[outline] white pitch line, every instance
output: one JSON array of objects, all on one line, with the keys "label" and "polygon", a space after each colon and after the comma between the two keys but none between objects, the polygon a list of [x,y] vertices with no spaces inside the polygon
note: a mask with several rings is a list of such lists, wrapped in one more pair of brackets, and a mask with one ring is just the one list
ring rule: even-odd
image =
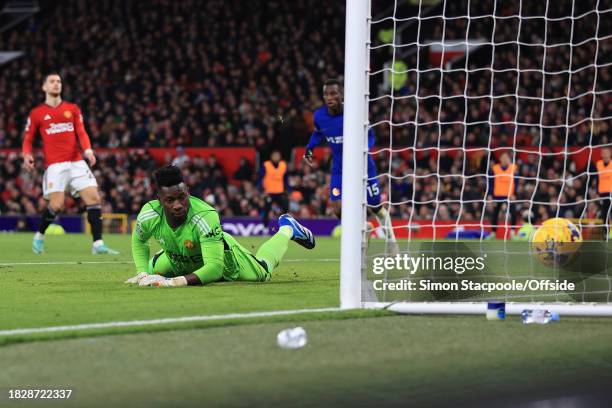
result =
[{"label": "white pitch line", "polygon": [[4,263],[0,263],[0,266],[9,266],[32,265],[70,265],[93,264],[91,265],[100,264],[130,264],[134,262],[128,261],[50,261],[48,262],[24,262]]},{"label": "white pitch line", "polygon": [[32,328],[5,330],[0,331],[0,336],[9,336],[29,334],[33,334],[79,330],[84,330],[99,329],[121,327],[132,327],[154,325],[202,321],[231,320],[245,318],[281,316],[299,314],[323,312],[336,312],[342,310],[339,308],[319,308],[317,309],[303,309],[263,312],[237,313],[222,315],[193,316],[174,318],[167,318],[147,320],[125,321],[59,326],[55,326],[39,328]]},{"label": "white pitch line", "polygon": [[[0,266],[17,266],[40,265],[92,265],[115,264],[133,264],[133,261],[51,261],[47,262],[26,262],[0,263]],[[341,260],[337,258],[309,259],[306,258],[302,259],[288,259],[281,261],[284,262],[294,263],[297,262],[338,262]]]}]

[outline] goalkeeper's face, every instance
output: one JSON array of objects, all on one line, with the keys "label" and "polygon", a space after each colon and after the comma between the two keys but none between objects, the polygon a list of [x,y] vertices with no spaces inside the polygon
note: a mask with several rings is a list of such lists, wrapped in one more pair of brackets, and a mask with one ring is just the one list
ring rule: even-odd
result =
[{"label": "goalkeeper's face", "polygon": [[159,198],[167,217],[179,222],[184,221],[187,215],[189,208],[189,193],[187,188],[183,182],[177,185],[166,187],[161,187],[158,192]]}]

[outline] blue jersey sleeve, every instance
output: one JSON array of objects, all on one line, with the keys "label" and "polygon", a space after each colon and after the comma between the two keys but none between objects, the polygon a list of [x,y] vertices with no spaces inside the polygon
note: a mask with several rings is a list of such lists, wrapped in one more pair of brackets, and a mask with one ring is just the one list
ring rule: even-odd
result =
[{"label": "blue jersey sleeve", "polygon": [[306,148],[311,150],[322,143],[324,139],[324,135],[320,132],[319,127],[316,122],[316,120],[315,119],[313,132],[311,135],[310,140]]},{"label": "blue jersey sleeve", "polygon": [[375,136],[372,128],[369,128],[368,133],[368,150],[372,149],[375,144]]}]

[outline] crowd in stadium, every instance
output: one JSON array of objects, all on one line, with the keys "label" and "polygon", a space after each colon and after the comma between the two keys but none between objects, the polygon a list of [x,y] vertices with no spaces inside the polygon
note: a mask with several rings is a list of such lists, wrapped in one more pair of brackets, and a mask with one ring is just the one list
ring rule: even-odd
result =
[{"label": "crowd in stadium", "polygon": [[[144,148],[188,146],[253,146],[264,161],[274,147],[289,162],[293,147],[306,145],[312,126],[312,110],[321,105],[321,83],[343,72],[344,22],[343,2],[268,2],[212,1],[196,6],[194,0],[175,2],[156,0],[154,8],[143,2],[126,2],[118,9],[108,2],[87,3],[70,0],[37,16],[23,28],[0,37],[0,48],[26,50],[27,56],[0,67],[0,148],[20,148],[27,111],[42,101],[40,90],[43,72],[59,67],[65,84],[63,98],[80,104],[94,148],[143,148],[100,157],[93,169],[101,188],[105,212],[136,213],[144,201],[152,198],[150,174],[156,165]],[[610,41],[602,41],[596,50],[593,13],[576,20],[553,21],[555,38],[537,18],[520,22],[518,18],[494,19],[490,17],[449,19],[444,23],[446,40],[471,38],[500,43],[518,39],[522,45],[484,45],[452,66],[470,69],[441,73],[427,58],[427,46],[404,58],[407,66],[420,68],[422,72],[409,71],[404,88],[393,90],[399,97],[391,107],[388,97],[371,104],[370,110],[378,147],[464,147],[596,145],[610,143],[608,118],[612,116],[612,100],[607,92],[612,86],[612,78],[605,64],[610,63]],[[391,215],[404,218],[480,220],[491,162],[489,155],[467,159],[463,155],[413,158],[400,154],[375,153],[385,200],[392,201]],[[555,214],[576,216],[596,213],[596,204],[583,208],[588,176],[575,170],[575,165],[544,156],[533,155],[517,160],[519,181],[516,189],[517,211],[531,208],[539,219]],[[241,174],[230,174],[216,163],[192,157],[180,163],[193,194],[213,203],[223,215],[265,216],[265,201],[255,163],[243,163]],[[332,215],[327,192],[329,162],[322,161],[314,168],[289,165],[288,186],[289,210],[301,216]],[[0,209],[4,213],[37,214],[43,207],[40,173],[34,176],[21,173],[19,156],[4,153],[0,165]],[[442,41],[442,19],[434,19],[423,25],[418,41]],[[471,3],[470,14],[507,16],[519,13],[510,6],[495,11]],[[392,57],[388,47],[372,55],[373,72]],[[465,2],[450,2],[447,17],[466,15]],[[545,15],[544,4],[530,3],[524,15]],[[611,21],[602,19],[599,34],[610,32]],[[77,201],[67,202],[67,213],[81,211]],[[556,6],[560,13],[572,3],[565,1]],[[378,86],[382,80],[374,75],[371,85]],[[597,196],[591,185],[587,200]],[[493,61],[493,72],[483,69]],[[536,186],[535,177],[545,180]],[[569,86],[570,100],[564,97]],[[597,87],[591,87],[596,75]]]},{"label": "crowd in stadium", "polygon": [[23,30],[14,30],[0,42],[0,48],[29,50],[29,55],[4,66],[0,84],[1,93],[0,110],[6,113],[0,123],[0,147],[19,147],[24,123],[29,110],[41,102],[40,84],[45,70],[59,70],[65,80],[64,99],[78,103],[86,115],[87,125],[96,147],[207,146],[254,146],[263,150],[272,143],[282,147],[285,154],[294,144],[305,144],[308,136],[309,111],[319,105],[322,80],[343,71],[343,5],[336,1],[312,7],[309,1],[275,2],[210,1],[202,4],[192,1],[170,2],[158,0],[154,4],[139,2],[122,3],[120,9],[109,2],[86,3],[71,0],[53,8],[50,14],[41,13]]},{"label": "crowd in stadium", "polygon": [[[370,105],[371,122],[377,124],[378,133],[387,136],[380,142],[388,144],[392,140],[394,146],[492,146],[552,146],[601,144],[610,143],[608,119],[612,117],[612,102],[609,91],[612,87],[612,75],[607,65],[612,62],[612,41],[595,41],[595,37],[612,34],[612,22],[592,12],[574,20],[570,19],[550,20],[556,17],[572,15],[572,1],[559,1],[546,12],[546,2],[527,2],[520,11],[517,2],[507,2],[494,9],[495,2],[457,2],[448,2],[445,11],[447,19],[435,18],[422,22],[419,36],[417,31],[404,30],[402,53],[407,54],[405,62],[408,72],[393,102],[393,114],[389,97]],[[450,67],[431,60],[429,47],[409,44],[463,40],[467,39],[481,45],[465,58],[458,58]],[[392,59],[391,47],[376,48],[372,71],[376,72]],[[584,10],[578,4],[574,12],[577,16],[595,8],[585,1]],[[510,18],[521,13],[530,19]],[[389,122],[396,124],[390,137]],[[591,117],[593,121],[593,140],[591,140]],[[570,101],[565,97],[568,87]],[[503,18],[492,19],[493,14]]]},{"label": "crowd in stadium", "polygon": [[[391,195],[384,193],[383,200],[392,200],[391,212],[394,217],[409,219],[431,219],[435,213],[435,219],[445,221],[460,218],[464,221],[480,221],[487,188],[489,199],[493,191],[487,185],[487,154],[469,160],[459,153],[454,158],[447,154],[441,154],[439,159],[425,155],[415,159],[388,161],[382,152],[375,160],[381,174],[390,169],[391,178],[383,174],[378,177],[384,192],[391,181]],[[565,179],[558,176],[563,173],[563,162],[549,155],[541,164],[536,155],[528,155],[526,160],[517,160],[519,172],[515,198],[519,203],[514,209],[519,213],[530,208],[539,220],[558,214],[570,218],[583,216],[591,218],[596,216],[597,204],[593,201],[585,210],[583,200],[586,183],[590,185],[589,198],[597,197],[594,185],[595,173],[584,173],[579,178],[571,176],[574,164],[569,161]],[[227,175],[215,159],[187,158],[176,156],[173,162],[182,168],[187,182],[193,195],[200,197],[214,205],[223,216],[243,215],[264,217],[265,199],[258,172],[243,158],[240,167],[233,175]],[[152,157],[143,149],[124,153],[100,154],[94,172],[101,188],[105,212],[136,214],[145,202],[153,198],[151,174],[157,166]],[[5,175],[0,182],[0,209],[2,213],[36,215],[45,207],[41,189],[42,174],[31,175],[20,171],[21,158],[17,154],[0,155],[0,172]],[[327,178],[329,162],[324,160],[312,170],[308,165],[295,170],[291,164],[288,176],[289,210],[303,217],[324,215],[332,216],[333,212],[327,201]],[[78,213],[83,210],[78,200],[68,199],[66,213]],[[466,179],[456,176],[462,172],[464,157],[474,170]],[[534,191],[533,178],[539,173],[547,179],[538,182],[538,188]],[[411,176],[411,162],[417,163],[416,178]],[[412,213],[412,200],[421,204]],[[283,212],[281,208],[273,208],[273,213]],[[490,202],[486,208],[491,211]],[[436,206],[436,201],[444,202]]]},{"label": "crowd in stadium", "polygon": [[[200,158],[189,158],[185,155],[174,156],[173,162],[183,170],[184,176],[192,194],[214,205],[222,216],[238,215],[243,216],[264,217],[266,207],[259,172],[243,157],[240,166],[232,175],[227,175],[222,166],[212,157],[207,160]],[[144,203],[155,198],[152,186],[152,173],[158,166],[144,148],[121,153],[102,153],[98,155],[98,162],[93,169],[102,195],[104,212],[136,214]],[[32,174],[20,171],[21,159],[18,154],[0,154],[0,173],[4,176],[0,180],[0,211],[4,214],[18,214],[37,215],[46,207],[42,196],[42,171]],[[326,175],[329,162],[324,162],[312,169],[306,165],[303,170],[297,171],[291,168],[288,174],[288,185],[289,211],[304,217],[311,217],[321,215],[333,215],[332,209],[327,206]],[[83,204],[78,200],[68,198],[65,213],[74,214],[83,212]],[[275,207],[270,209],[275,214],[282,212],[281,208]],[[38,155],[38,166],[42,169],[42,157]]]}]

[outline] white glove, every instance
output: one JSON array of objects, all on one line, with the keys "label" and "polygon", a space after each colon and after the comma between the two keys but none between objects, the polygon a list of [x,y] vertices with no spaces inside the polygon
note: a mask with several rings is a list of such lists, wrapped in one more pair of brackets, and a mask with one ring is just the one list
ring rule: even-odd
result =
[{"label": "white glove", "polygon": [[184,276],[180,276],[178,277],[166,279],[159,281],[155,281],[150,284],[150,286],[161,287],[178,287],[187,286],[187,281],[185,277]]},{"label": "white glove", "polygon": [[149,275],[145,272],[141,272],[139,273],[133,277],[126,280],[125,283],[128,284],[136,284],[140,281],[139,280]]},{"label": "white glove", "polygon": [[148,275],[144,277],[143,277],[138,281],[138,285],[141,286],[150,286],[153,284],[151,283],[162,281],[166,279],[166,278],[160,275],[154,274],[150,275]]}]

